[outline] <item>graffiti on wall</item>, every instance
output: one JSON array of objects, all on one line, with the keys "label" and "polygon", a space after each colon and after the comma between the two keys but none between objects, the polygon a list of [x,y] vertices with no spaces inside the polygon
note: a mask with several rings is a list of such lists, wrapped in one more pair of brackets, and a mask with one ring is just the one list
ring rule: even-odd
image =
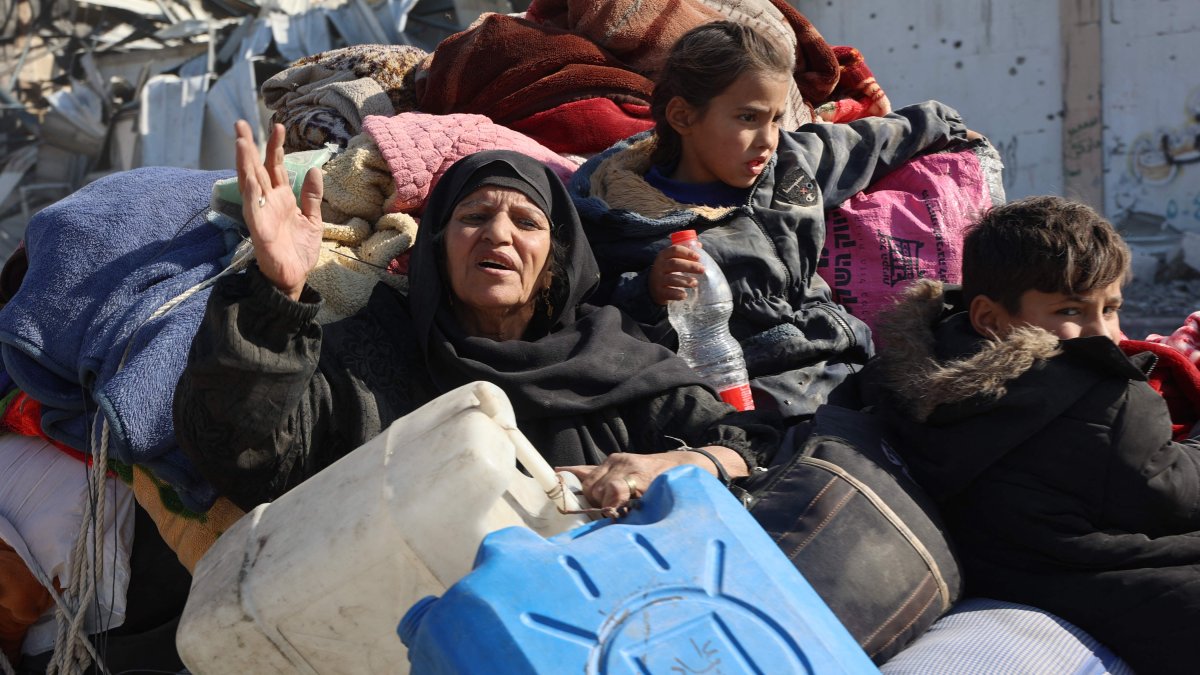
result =
[{"label": "graffiti on wall", "polygon": [[1118,179],[1114,196],[1114,204],[1120,212],[1146,211],[1162,215],[1170,222],[1188,229],[1200,229],[1200,86],[1186,98],[1186,117],[1181,124],[1172,128],[1161,128],[1140,135],[1126,147],[1120,143],[1113,153],[1127,155],[1127,172]]},{"label": "graffiti on wall", "polygon": [[1018,140],[1017,136],[1013,135],[1006,141],[1003,140],[993,141],[994,146],[1001,158],[1002,164],[1005,169],[1003,173],[1003,184],[1006,191],[1013,191],[1017,175],[1018,163]]}]

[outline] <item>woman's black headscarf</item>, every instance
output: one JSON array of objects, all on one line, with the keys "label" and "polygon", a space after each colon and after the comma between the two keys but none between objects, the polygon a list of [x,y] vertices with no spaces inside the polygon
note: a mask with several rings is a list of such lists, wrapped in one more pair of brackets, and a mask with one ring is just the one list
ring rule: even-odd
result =
[{"label": "woman's black headscarf", "polygon": [[[479,379],[499,385],[510,398],[519,421],[537,421],[543,433],[532,434],[529,425],[521,427],[528,435],[553,439],[554,448],[538,447],[551,462],[558,465],[594,461],[579,434],[569,432],[586,416],[685,386],[702,384],[701,378],[669,349],[645,341],[636,325],[614,307],[580,307],[599,281],[599,271],[571,198],[556,174],[536,160],[512,151],[485,151],[468,156],[451,166],[430,195],[410,260],[409,305],[433,385],[444,392]],[[547,319],[544,307],[537,310],[523,340],[496,341],[466,335],[448,303],[450,291],[442,265],[451,265],[436,242],[459,201],[485,184],[519,190],[544,210],[551,223],[552,257],[564,263],[550,284],[552,313]]]}]

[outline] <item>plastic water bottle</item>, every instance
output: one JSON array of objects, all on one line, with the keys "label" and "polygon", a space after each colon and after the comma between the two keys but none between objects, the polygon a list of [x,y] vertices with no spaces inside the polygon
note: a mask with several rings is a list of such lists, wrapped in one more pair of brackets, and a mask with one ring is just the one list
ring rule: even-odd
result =
[{"label": "plastic water bottle", "polygon": [[740,345],[731,335],[728,324],[733,308],[732,293],[722,272],[714,260],[703,251],[694,229],[671,233],[671,243],[690,247],[698,253],[705,272],[699,279],[698,286],[686,289],[686,299],[668,302],[668,317],[679,338],[678,354],[712,386],[717,390],[723,400],[740,410],[754,410],[744,357]]}]

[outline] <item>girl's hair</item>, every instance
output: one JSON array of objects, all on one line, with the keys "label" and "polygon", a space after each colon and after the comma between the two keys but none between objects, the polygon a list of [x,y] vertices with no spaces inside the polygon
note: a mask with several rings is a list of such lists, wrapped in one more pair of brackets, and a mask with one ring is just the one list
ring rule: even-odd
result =
[{"label": "girl's hair", "polygon": [[730,21],[718,21],[693,28],[681,37],[672,48],[653,92],[651,107],[657,139],[652,159],[656,165],[665,166],[677,163],[681,153],[681,138],[666,118],[667,105],[676,95],[702,112],[711,100],[719,95],[745,73],[779,74],[790,77],[795,67],[795,56],[765,36],[742,24]]}]

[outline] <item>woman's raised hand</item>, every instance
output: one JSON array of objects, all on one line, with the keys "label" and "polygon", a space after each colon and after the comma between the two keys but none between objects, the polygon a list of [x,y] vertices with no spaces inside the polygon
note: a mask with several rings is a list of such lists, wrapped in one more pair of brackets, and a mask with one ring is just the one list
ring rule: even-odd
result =
[{"label": "woman's raised hand", "polygon": [[239,189],[243,202],[243,217],[250,231],[259,268],[265,277],[293,300],[298,300],[310,271],[315,267],[319,256],[323,228],[320,205],[324,193],[321,169],[311,168],[305,177],[298,207],[283,161],[283,125],[273,125],[266,149],[266,158],[261,162],[250,126],[243,119],[236,122],[236,164]]}]

